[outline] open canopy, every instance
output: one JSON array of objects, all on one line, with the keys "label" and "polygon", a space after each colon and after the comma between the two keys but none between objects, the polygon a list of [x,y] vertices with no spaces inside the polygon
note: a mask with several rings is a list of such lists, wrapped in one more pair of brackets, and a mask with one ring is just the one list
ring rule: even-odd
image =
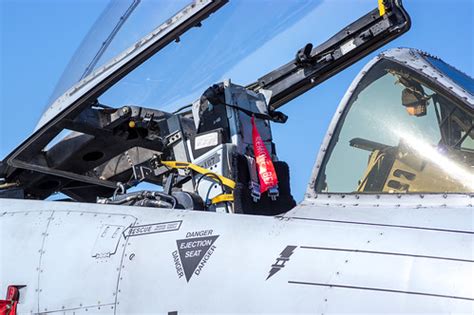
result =
[{"label": "open canopy", "polygon": [[[376,7],[376,0],[345,1],[341,0],[309,0],[297,1],[245,0],[241,1],[196,1],[196,5],[202,6],[204,12],[211,12],[219,8],[216,13],[201,22],[202,26],[189,29],[176,43],[177,36],[157,54],[151,57],[134,71],[124,77],[102,97],[102,103],[119,105],[134,104],[170,111],[194,100],[210,85],[228,78],[239,84],[248,84],[294,57],[297,50],[309,42],[316,46],[359,17]],[[71,102],[73,95],[68,96],[68,91],[75,85],[83,90],[84,85],[79,82],[85,79],[89,81],[103,73],[104,66],[109,68],[121,54],[137,44],[141,44],[148,33],[167,24],[168,19],[189,5],[189,0],[174,1],[132,0],[113,0],[98,19],[69,63],[51,98],[51,102],[38,124],[37,128],[41,127]]]},{"label": "open canopy", "polygon": [[[57,191],[65,192],[77,199],[80,190],[84,200],[95,200],[96,195],[108,195],[115,189],[118,182],[129,180],[132,169],[129,156],[134,154],[142,159],[166,152],[169,125],[163,123],[174,116],[175,109],[197,100],[208,87],[229,77],[252,93],[262,93],[267,100],[268,120],[284,122],[285,116],[275,110],[296,97],[351,65],[361,58],[407,31],[410,26],[410,20],[399,0],[385,1],[388,5],[377,6],[375,1],[358,1],[348,4],[344,1],[275,1],[229,2],[222,0],[197,0],[185,6],[163,22],[162,15],[144,14],[134,19],[146,1],[133,1],[113,15],[119,19],[108,19],[106,12],[103,21],[113,21],[107,28],[99,23],[100,30],[109,29],[92,48],[79,50],[87,52],[86,57],[71,63],[78,69],[66,70],[65,75],[73,84],[47,108],[39,122],[35,133],[6,158],[0,168],[0,176],[21,184],[32,198],[44,198]],[[152,30],[137,40],[138,34],[147,30],[147,16]],[[134,29],[132,24],[144,21],[132,36],[125,36]],[[174,10],[174,4],[161,11]],[[117,8],[113,4],[105,11]],[[141,122],[135,129],[135,121]],[[83,46],[90,47],[87,40]]]}]

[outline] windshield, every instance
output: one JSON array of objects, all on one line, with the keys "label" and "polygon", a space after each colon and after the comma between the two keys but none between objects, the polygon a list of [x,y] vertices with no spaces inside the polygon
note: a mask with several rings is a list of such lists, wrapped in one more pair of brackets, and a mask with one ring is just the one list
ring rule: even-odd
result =
[{"label": "windshield", "polygon": [[346,193],[356,192],[361,193],[451,193],[474,192],[474,114],[471,108],[456,103],[437,92],[435,88],[425,83],[419,75],[388,61],[384,60],[376,64],[362,80],[351,98],[330,145],[330,149],[318,177],[317,192]]},{"label": "windshield", "polygon": [[[269,71],[293,58],[297,50],[309,42],[319,44],[356,18],[373,9],[374,0],[360,0],[348,2],[341,0],[302,1],[298,0],[243,0],[231,1],[208,19],[204,21],[202,27],[191,29],[180,38],[179,42],[169,45],[119,82],[98,99],[101,103],[116,107],[125,104],[135,104],[169,111],[197,99],[208,86],[228,78],[239,84],[249,84]],[[139,39],[180,9],[190,1],[164,1],[142,0],[137,4],[133,1],[112,1],[92,29],[72,59],[52,97],[52,101],[82,77],[105,41],[127,10],[133,9],[120,29],[92,68],[97,68]]]}]

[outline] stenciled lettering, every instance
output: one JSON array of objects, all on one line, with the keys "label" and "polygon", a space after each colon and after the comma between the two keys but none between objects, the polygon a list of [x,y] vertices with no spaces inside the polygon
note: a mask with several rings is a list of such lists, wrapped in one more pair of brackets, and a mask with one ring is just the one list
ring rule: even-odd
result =
[{"label": "stenciled lettering", "polygon": [[201,237],[205,236],[212,235],[213,231],[214,230],[203,230],[201,231],[189,232],[186,234],[186,238]]},{"label": "stenciled lettering", "polygon": [[197,275],[199,275],[202,270],[209,259],[210,257],[213,253],[216,247],[214,244],[213,247],[212,245],[204,256],[200,263],[196,269],[194,273]]},{"label": "stenciled lettering", "polygon": [[184,275],[184,271],[180,260],[179,257],[178,251],[173,251],[172,254],[173,257],[176,270],[177,273],[179,278],[180,278]]}]

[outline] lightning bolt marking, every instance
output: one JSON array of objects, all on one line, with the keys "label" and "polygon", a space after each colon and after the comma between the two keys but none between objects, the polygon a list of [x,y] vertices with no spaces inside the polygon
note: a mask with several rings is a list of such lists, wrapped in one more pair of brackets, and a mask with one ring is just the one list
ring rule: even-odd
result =
[{"label": "lightning bolt marking", "polygon": [[272,265],[271,266],[272,268],[270,269],[269,274],[266,279],[267,280],[275,274],[280,270],[285,267],[285,262],[289,261],[289,257],[294,253],[294,251],[297,247],[298,246],[289,245],[284,248],[284,250],[280,253],[280,257],[276,258],[276,262]]}]

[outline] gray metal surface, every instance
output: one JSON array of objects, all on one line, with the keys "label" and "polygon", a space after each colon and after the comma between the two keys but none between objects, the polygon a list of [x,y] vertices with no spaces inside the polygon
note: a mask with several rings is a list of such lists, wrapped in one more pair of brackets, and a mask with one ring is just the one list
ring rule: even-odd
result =
[{"label": "gray metal surface", "polygon": [[[474,309],[474,225],[471,207],[464,206],[473,199],[467,197],[452,206],[424,208],[409,206],[371,206],[362,200],[360,206],[351,206],[352,200],[340,202],[341,207],[327,206],[325,200],[307,200],[284,217],[267,217],[89,204],[16,200],[12,201],[0,200],[0,225],[3,241],[6,233],[39,223],[41,227],[36,233],[22,234],[13,240],[8,250],[12,254],[20,244],[15,241],[24,238],[23,244],[33,244],[44,238],[39,232],[47,234],[39,270],[37,245],[25,250],[30,257],[37,257],[32,264],[22,266],[21,273],[16,268],[17,262],[2,255],[0,291],[13,282],[35,280],[42,292],[36,294],[30,283],[22,292],[24,302],[19,304],[19,313],[41,312],[64,313],[113,313],[117,314],[178,312],[178,314],[195,313],[339,313],[346,312],[365,313],[410,312],[471,314]],[[118,251],[107,258],[98,259],[92,256],[97,240],[103,233],[104,224],[119,226],[131,225],[120,236]]]}]

